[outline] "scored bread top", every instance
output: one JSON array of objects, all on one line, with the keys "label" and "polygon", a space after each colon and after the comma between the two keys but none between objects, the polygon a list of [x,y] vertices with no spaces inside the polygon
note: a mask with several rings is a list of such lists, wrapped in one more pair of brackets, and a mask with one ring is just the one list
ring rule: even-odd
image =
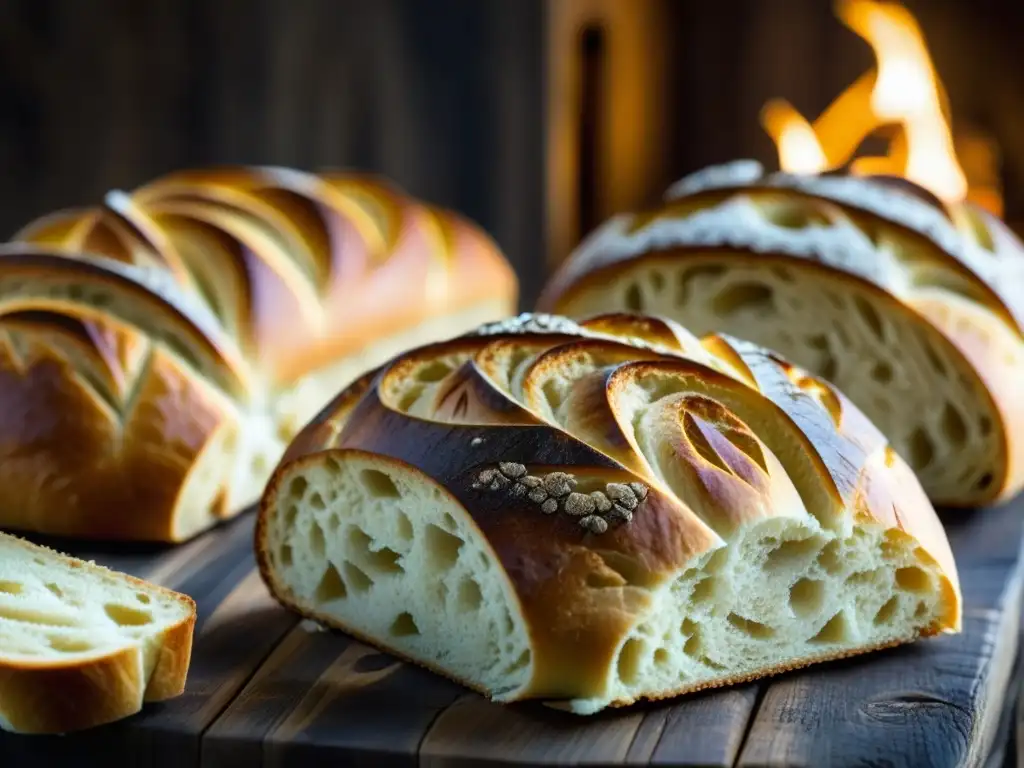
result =
[{"label": "scored bread top", "polygon": [[[608,694],[608,669],[623,652],[624,638],[653,607],[656,592],[679,574],[725,544],[735,546],[754,529],[777,520],[773,546],[828,562],[827,542],[876,536],[909,556],[913,571],[926,570],[939,607],[918,628],[906,628],[900,639],[960,628],[959,589],[955,565],[941,524],[913,474],[871,423],[837,389],[762,348],[721,334],[697,338],[669,319],[609,313],[579,323],[538,313],[484,326],[478,332],[407,352],[343,390],[292,442],[263,497],[257,531],[257,560],[271,590],[284,604],[375,642],[382,638],[351,616],[337,617],[304,595],[292,568],[342,567],[309,559],[325,555],[323,531],[309,552],[299,553],[297,516],[325,509],[326,492],[320,486],[309,509],[302,508],[296,488],[308,489],[315,474],[350,460],[382,472],[420,477],[424,498],[435,487],[458,502],[501,563],[526,624],[533,651],[530,680],[506,695],[625,701],[647,694],[625,689]],[[494,694],[471,675],[393,645],[389,648]],[[809,662],[783,656],[775,670]],[[395,544],[382,539],[371,543],[389,553]],[[751,670],[739,667],[731,679],[751,677]]]},{"label": "scored bread top", "polygon": [[[1016,382],[1024,372],[1024,246],[1004,224],[972,204],[946,205],[908,182],[895,179],[828,174],[766,173],[757,162],[741,161],[696,172],[671,187],[663,204],[649,211],[616,215],[589,235],[547,284],[537,308],[576,316],[622,308],[669,314],[697,330],[728,330],[784,352],[809,369],[815,357],[823,361],[816,372],[839,384],[905,454],[937,503],[969,507],[1008,498],[1024,487],[1024,449],[1016,436],[1024,422],[1024,407],[1016,393]],[[923,385],[937,393],[915,422],[894,410],[891,395],[899,386],[915,397]],[[955,411],[948,429],[929,421],[929,410],[940,415],[948,402]],[[848,331],[866,330],[865,350],[856,349]],[[877,378],[857,373],[877,362],[882,366]],[[958,437],[962,421],[975,422],[966,440]],[[902,354],[910,344],[922,344],[926,351],[915,355]]]},{"label": "scored bread top", "polygon": [[[60,535],[125,539],[183,540],[254,501],[289,439],[341,384],[409,345],[459,333],[486,319],[505,316],[516,304],[517,278],[488,234],[456,214],[413,199],[383,181],[352,173],[308,173],[273,167],[236,167],[175,172],[129,192],[111,191],[99,206],[54,212],[27,225],[0,249],[0,405],[11,417],[0,432],[0,526]],[[125,514],[143,506],[148,515]]]},{"label": "scored bread top", "polygon": [[[110,192],[99,207],[55,212],[26,225],[12,239],[76,258],[87,255],[102,269],[117,272],[119,263],[147,269],[145,279],[159,281],[177,305],[191,305],[193,324],[216,325],[259,376],[281,387],[328,361],[357,350],[368,338],[394,332],[426,318],[490,300],[514,302],[517,279],[493,242],[482,230],[455,213],[412,199],[382,180],[367,176],[332,172],[313,174],[277,167],[229,167],[171,173],[128,193]],[[8,253],[24,250],[9,244]]]}]

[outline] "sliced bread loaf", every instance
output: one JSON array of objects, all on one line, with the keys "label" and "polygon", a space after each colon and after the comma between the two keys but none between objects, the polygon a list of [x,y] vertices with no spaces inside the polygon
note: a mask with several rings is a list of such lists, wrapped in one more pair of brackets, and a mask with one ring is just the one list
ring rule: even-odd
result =
[{"label": "sliced bread loaf", "polygon": [[21,733],[65,733],[111,722],[139,712],[145,702],[169,699],[183,692],[190,659],[196,605],[189,597],[97,565],[60,554],[13,536],[0,533],[0,728]]},{"label": "sliced bread loaf", "polygon": [[540,697],[580,713],[717,686],[959,629],[961,618],[957,573],[945,534],[916,477],[881,435],[837,389],[767,351],[724,335],[697,339],[675,323],[652,317],[610,315],[578,325],[563,318],[531,316],[481,329],[482,333],[411,351],[347,389],[294,440],[262,499],[257,531],[257,559],[270,589],[285,606],[452,677],[503,702]]}]

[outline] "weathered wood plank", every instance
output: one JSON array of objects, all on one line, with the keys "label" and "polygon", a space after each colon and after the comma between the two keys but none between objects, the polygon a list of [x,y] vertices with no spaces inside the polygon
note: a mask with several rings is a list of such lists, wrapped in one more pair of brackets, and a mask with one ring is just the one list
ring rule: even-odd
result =
[{"label": "weathered wood plank", "polygon": [[529,704],[503,708],[471,693],[463,696],[437,719],[421,746],[421,764],[433,768],[466,768],[479,765],[558,765],[567,763],[585,765],[656,764],[709,767],[732,766],[756,698],[756,684],[689,697],[670,704],[646,704],[620,711],[608,711],[587,719]]},{"label": "weathered wood plank", "polygon": [[780,678],[770,685],[754,719],[737,765],[743,768],[785,766],[822,766],[841,754],[845,765],[981,766],[992,748],[1018,649],[1024,565],[1021,555],[1021,502],[1001,509],[977,511],[971,520],[950,520],[948,524],[963,585],[965,612],[963,632],[843,662],[820,666]]},{"label": "weathered wood plank", "polygon": [[[285,766],[297,763],[452,766],[587,764],[591,765],[650,764],[693,766],[827,765],[831,752],[841,747],[846,764],[982,765],[997,738],[1017,646],[1024,565],[1021,556],[1022,502],[1014,506],[946,519],[960,568],[967,608],[963,633],[749,685],[582,718],[530,704],[502,707],[413,665],[405,664],[341,634],[309,630],[272,601],[252,565],[252,515],[247,515],[184,546],[141,559],[139,554],[100,553],[99,560],[157,579],[194,596],[201,616],[187,691],[180,699],[151,707],[124,723],[61,739],[0,736],[5,766],[72,759],[80,766],[118,745],[128,764],[230,766]],[[96,764],[111,765],[109,757],[97,757]],[[754,716],[761,690],[766,694]]]},{"label": "weathered wood plank", "polygon": [[205,735],[203,743],[203,765],[224,766],[287,765],[334,758],[343,764],[414,765],[420,741],[434,718],[464,692],[459,686],[411,665],[407,665],[343,635],[309,628],[305,623],[292,630],[246,687]]}]

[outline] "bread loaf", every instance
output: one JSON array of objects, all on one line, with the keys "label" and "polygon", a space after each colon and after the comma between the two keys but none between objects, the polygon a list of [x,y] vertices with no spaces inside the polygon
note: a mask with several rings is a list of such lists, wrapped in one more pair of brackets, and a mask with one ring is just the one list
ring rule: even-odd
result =
[{"label": "bread loaf", "polygon": [[345,389],[292,442],[260,503],[256,540],[258,566],[270,590],[284,606],[468,685],[502,702],[540,698],[580,713],[717,686],[960,629],[960,596],[956,568],[942,527],[914,474],[867,419],[838,390],[763,348],[720,334],[698,339],[670,320],[610,313],[578,325],[564,318],[534,314],[482,327],[475,333],[408,352]]},{"label": "bread loaf", "polygon": [[144,703],[165,700],[182,694],[189,666],[196,613],[194,602],[188,597],[93,564],[59,554],[6,534],[0,534],[0,728],[26,734],[63,733],[109,723],[139,712]]},{"label": "bread loaf", "polygon": [[354,175],[310,174],[275,168],[240,168],[176,173],[127,194],[112,192],[100,207],[55,213],[30,224],[0,249],[0,411],[0,527],[90,538],[181,541],[254,502],[289,439],[345,384],[404,349],[457,334],[514,311],[517,288],[514,273],[483,231],[453,214],[415,201],[381,182]]},{"label": "bread loaf", "polygon": [[739,162],[699,172],[672,187],[663,206],[643,213],[618,215],[590,235],[546,286],[538,308],[575,317],[616,310],[644,311],[674,318],[697,334],[714,331],[733,334],[775,350],[839,387],[865,412],[918,474],[933,502],[954,506],[973,506],[1007,499],[1024,487],[1024,401],[1019,394],[1024,368],[1024,247],[1003,223],[970,204],[948,206],[905,181],[837,175],[803,176],[783,173],[765,174],[757,163]]}]

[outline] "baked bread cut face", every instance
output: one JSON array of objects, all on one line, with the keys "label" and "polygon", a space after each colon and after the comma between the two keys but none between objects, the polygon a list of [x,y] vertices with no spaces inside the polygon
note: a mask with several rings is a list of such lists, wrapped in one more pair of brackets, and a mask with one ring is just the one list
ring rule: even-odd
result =
[{"label": "baked bread cut face", "polygon": [[257,560],[265,582],[282,605],[461,682],[502,702],[538,698],[581,713],[718,686],[960,629],[958,578],[945,533],[915,476],[874,426],[837,389],[768,351],[724,334],[698,339],[671,320],[613,313],[578,324],[562,317],[527,315],[407,353],[348,387],[299,434],[278,466],[261,501],[256,534]]},{"label": "baked bread cut face", "polygon": [[170,699],[183,692],[190,661],[196,607],[190,598],[124,574],[54,552],[10,535],[0,533],[0,729],[28,734],[64,733],[109,723],[139,712],[145,703]]},{"label": "baked bread cut face", "polygon": [[173,172],[129,193],[110,193],[101,205],[52,213],[29,224],[0,249],[0,434],[0,524],[1,528],[81,538],[182,542],[255,503],[289,441],[341,387],[404,350],[466,332],[483,322],[507,316],[516,306],[517,282],[499,249],[481,229],[457,215],[412,198],[383,181],[352,174],[301,172],[267,166]]},{"label": "baked bread cut face", "polygon": [[1024,487],[1024,405],[1019,393],[1024,371],[1024,247],[1003,223],[970,204],[947,206],[907,182],[838,175],[765,174],[758,164],[743,161],[698,172],[673,186],[663,206],[645,213],[616,215],[588,237],[547,285],[538,308],[578,318],[608,311],[639,311],[672,317],[697,334],[722,331],[774,349],[802,367],[837,385],[884,432],[897,452],[911,464],[933,502],[951,506],[975,506],[1009,499]]}]

